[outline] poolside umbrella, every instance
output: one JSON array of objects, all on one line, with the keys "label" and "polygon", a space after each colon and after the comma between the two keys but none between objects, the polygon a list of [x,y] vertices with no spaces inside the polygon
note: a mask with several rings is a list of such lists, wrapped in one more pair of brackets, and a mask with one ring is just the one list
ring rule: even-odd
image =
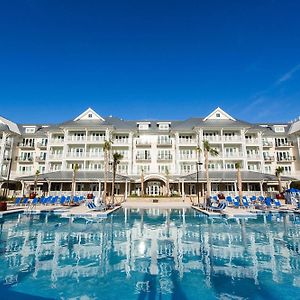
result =
[{"label": "poolside umbrella", "polygon": [[141,196],[144,196],[144,172],[142,168],[141,177]]}]

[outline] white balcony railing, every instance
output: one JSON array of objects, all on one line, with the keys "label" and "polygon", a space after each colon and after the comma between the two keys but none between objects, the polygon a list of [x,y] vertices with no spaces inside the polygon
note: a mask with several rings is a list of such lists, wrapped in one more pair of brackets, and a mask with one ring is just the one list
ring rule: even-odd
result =
[{"label": "white balcony railing", "polygon": [[64,143],[64,139],[61,139],[53,138],[49,140],[49,143],[52,144],[63,144]]},{"label": "white balcony railing", "polygon": [[88,136],[86,140],[87,142],[91,142],[104,143],[105,141],[105,136]]},{"label": "white balcony railing", "polygon": [[255,138],[251,138],[253,139],[245,139],[247,145],[248,144],[258,144],[259,143],[259,139]]},{"label": "white balcony railing", "polygon": [[61,153],[54,153],[50,154],[48,158],[50,159],[48,160],[57,159],[62,159],[63,158],[63,154]]},{"label": "white balcony railing", "polygon": [[86,142],[87,138],[86,140],[86,136],[69,136],[67,139],[68,142],[78,142],[82,143]]},{"label": "white balcony railing", "polygon": [[197,143],[196,139],[182,139],[184,138],[180,139],[179,137],[179,144],[196,144]]},{"label": "white balcony railing", "polygon": [[244,154],[241,152],[232,152],[234,153],[227,152],[229,153],[224,153],[223,157],[226,158],[240,158],[244,157]]}]

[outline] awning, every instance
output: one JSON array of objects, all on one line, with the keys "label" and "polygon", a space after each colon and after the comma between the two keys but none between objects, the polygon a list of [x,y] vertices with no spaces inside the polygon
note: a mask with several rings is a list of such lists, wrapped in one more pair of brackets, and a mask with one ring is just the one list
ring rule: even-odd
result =
[{"label": "awning", "polygon": [[[57,172],[52,172],[43,174],[39,174],[38,179],[39,182],[71,182],[72,180],[73,175],[73,171],[55,171]],[[76,181],[79,182],[89,182],[93,181],[96,182],[100,181],[104,181],[104,172],[102,171],[78,171],[76,175]],[[130,181],[130,178],[122,175],[116,174],[115,178],[115,182],[123,182]],[[36,176],[32,175],[33,176],[26,176],[17,178],[17,180],[26,182],[30,182],[34,181]],[[112,172],[108,172],[107,175],[107,179],[108,181],[112,181]]]}]

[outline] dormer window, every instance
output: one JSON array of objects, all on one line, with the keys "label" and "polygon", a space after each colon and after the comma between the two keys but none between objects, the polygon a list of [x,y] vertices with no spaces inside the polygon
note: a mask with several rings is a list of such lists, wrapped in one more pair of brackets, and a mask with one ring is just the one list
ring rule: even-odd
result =
[{"label": "dormer window", "polygon": [[284,132],[284,127],[280,126],[279,127],[275,127],[275,132]]},{"label": "dormer window", "polygon": [[146,122],[147,123],[138,123],[137,125],[139,130],[148,130],[150,126],[150,123]]},{"label": "dormer window", "polygon": [[159,122],[161,123],[157,123],[157,128],[158,126],[159,130],[169,130],[170,128],[170,123],[168,122]]},{"label": "dormer window", "polygon": [[29,127],[25,129],[25,132],[28,133],[35,133],[35,128],[33,127]]}]

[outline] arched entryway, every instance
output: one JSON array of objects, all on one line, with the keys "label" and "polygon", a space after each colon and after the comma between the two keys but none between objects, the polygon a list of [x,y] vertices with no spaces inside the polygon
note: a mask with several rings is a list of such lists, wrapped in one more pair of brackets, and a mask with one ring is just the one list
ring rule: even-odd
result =
[{"label": "arched entryway", "polygon": [[166,183],[167,181],[165,177],[161,175],[146,175],[144,179],[144,184],[145,194],[149,196],[162,196],[167,194],[167,190]]}]

